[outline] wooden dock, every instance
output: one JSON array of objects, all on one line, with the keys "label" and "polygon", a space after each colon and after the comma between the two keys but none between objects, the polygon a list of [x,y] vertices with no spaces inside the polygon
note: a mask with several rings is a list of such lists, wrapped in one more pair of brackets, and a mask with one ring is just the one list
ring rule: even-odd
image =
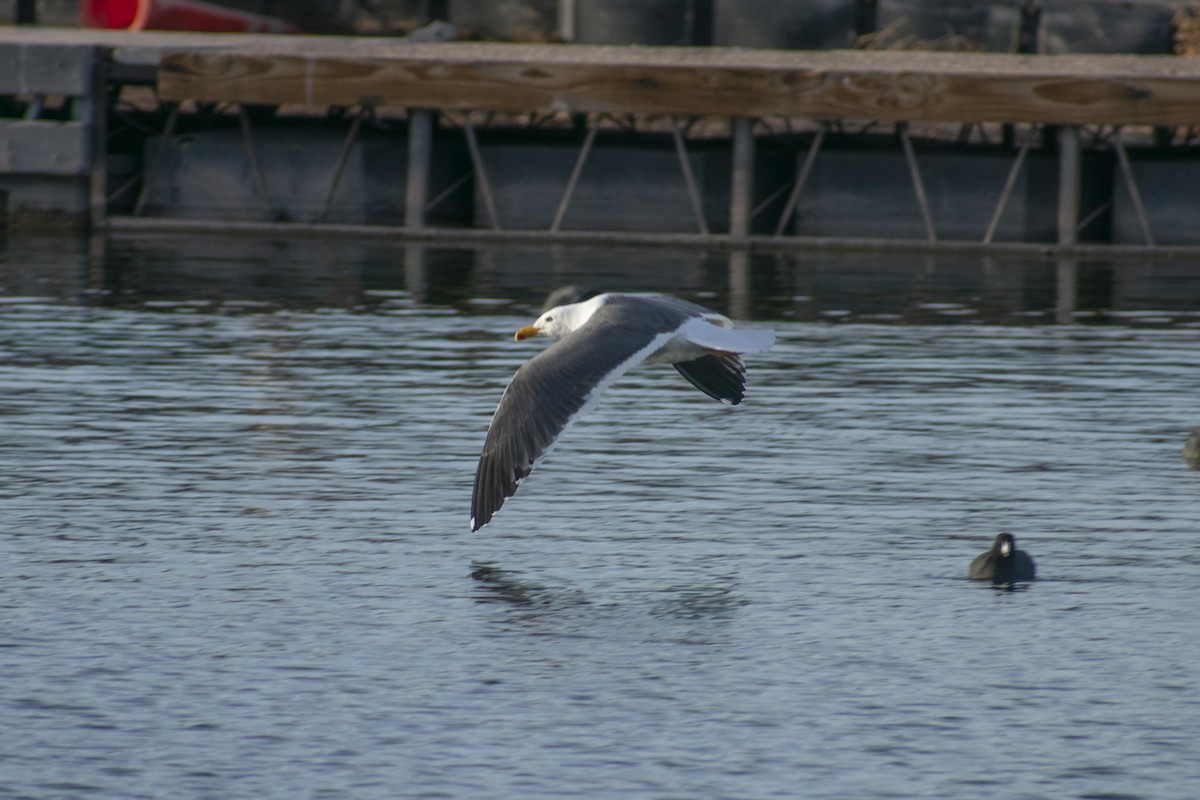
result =
[{"label": "wooden dock", "polygon": [[904,121],[1034,123],[1076,125],[1189,125],[1197,122],[1200,93],[1200,58],[1119,56],[1050,56],[884,51],[763,51],[732,49],[457,43],[394,45],[379,41],[276,38],[235,49],[201,50],[164,47],[158,84],[162,99],[329,105],[394,105],[433,109],[699,115],[721,117],[791,117]]},{"label": "wooden dock", "polygon": [[[1090,210],[1083,190],[1095,161],[1112,173],[1108,203],[1123,202],[1141,248],[1153,246],[1176,222],[1154,218],[1154,208],[1178,205],[1177,199],[1147,201],[1142,155],[1169,155],[1179,169],[1200,171],[1200,151],[1187,145],[1151,151],[1149,134],[1200,125],[1200,59],[1166,56],[1052,56],[894,51],[797,51],[476,43],[410,44],[391,39],[150,33],[0,28],[0,94],[30,104],[47,95],[66,95],[78,101],[68,120],[0,120],[0,171],[34,176],[44,159],[48,173],[86,178],[91,223],[105,228],[166,227],[172,219],[147,219],[144,211],[166,148],[194,109],[218,107],[242,129],[255,190],[270,210],[268,179],[254,136],[265,127],[244,109],[276,108],[274,123],[286,125],[286,110],[345,110],[345,134],[326,195],[333,202],[363,119],[386,108],[398,112],[405,164],[402,214],[374,228],[393,236],[454,236],[429,222],[436,138],[459,134],[473,174],[476,237],[568,238],[582,234],[564,225],[597,150],[597,134],[616,117],[654,120],[675,154],[696,218],[695,231],[663,232],[672,240],[731,247],[794,246],[812,239],[795,220],[814,172],[831,151],[831,132],[853,123],[862,127],[886,125],[897,158],[902,159],[922,224],[915,246],[968,245],[939,235],[924,147],[913,131],[922,123],[1023,127],[1003,148],[1011,164],[995,187],[995,207],[979,245],[994,245],[997,225],[1033,158],[1052,159],[1055,181],[1053,241],[1030,241],[1030,246],[1062,252],[1082,247],[1079,234]],[[563,177],[553,219],[545,227],[502,228],[481,138],[480,112],[563,116],[578,123],[571,170]],[[120,214],[107,147],[112,107],[122,85],[152,86],[159,111],[144,116],[160,127],[130,185],[138,189],[138,203]],[[686,140],[686,128],[700,118],[717,127],[716,146],[725,148],[727,219],[715,229],[694,173],[695,143]],[[762,187],[756,185],[756,160],[767,132],[804,129],[776,199],[782,215],[761,231]],[[83,156],[56,160],[48,153],[50,125],[74,124]],[[586,235],[647,238],[649,234],[615,228]],[[856,189],[869,199],[876,188],[869,179]],[[321,229],[318,219],[283,224]],[[216,217],[211,224],[257,222]],[[280,223],[270,216],[257,221],[276,229]],[[1200,214],[1200,197],[1190,197],[1191,209]]]}]

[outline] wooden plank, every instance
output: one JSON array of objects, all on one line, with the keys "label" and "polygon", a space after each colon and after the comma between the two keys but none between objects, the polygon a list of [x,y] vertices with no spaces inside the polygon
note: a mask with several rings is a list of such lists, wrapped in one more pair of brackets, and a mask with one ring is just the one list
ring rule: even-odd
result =
[{"label": "wooden plank", "polygon": [[[633,112],[970,122],[1042,122],[1062,124],[1192,124],[1200,121],[1200,59],[1171,56],[1072,55],[1053,56],[895,51],[782,51],[729,48],[630,47],[457,42],[416,45],[378,37],[328,37],[1,27],[0,94],[21,91],[21,74],[11,48],[32,48],[61,53],[95,46],[111,50],[114,61],[148,67],[163,62],[160,89],[166,98],[345,105],[370,102],[437,108],[496,110],[550,110]],[[26,83],[28,91],[57,91]],[[86,95],[82,76],[75,90]]]},{"label": "wooden plank", "polygon": [[96,59],[96,47],[90,45],[60,46],[36,42],[0,42],[0,95],[35,94],[48,94],[70,96],[90,96],[93,67]]},{"label": "wooden plank", "polygon": [[338,50],[324,40],[306,52],[293,52],[291,43],[285,40],[243,49],[164,50],[157,89],[164,99],[320,105],[392,105],[467,110],[665,113],[756,117],[776,115],[805,117],[968,122],[1041,122],[1059,124],[1189,124],[1200,122],[1200,62],[1178,57],[1090,56],[1029,56],[996,54],[839,51],[754,51],[718,48],[638,48],[565,45],[517,45],[469,43],[382,46],[377,40]]}]

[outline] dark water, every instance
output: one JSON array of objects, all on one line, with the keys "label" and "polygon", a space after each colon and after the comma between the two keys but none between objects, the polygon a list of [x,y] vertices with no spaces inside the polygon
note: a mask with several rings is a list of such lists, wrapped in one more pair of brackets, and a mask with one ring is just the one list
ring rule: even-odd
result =
[{"label": "dark water", "polygon": [[[885,256],[759,257],[733,275],[723,257],[668,251],[467,250],[239,240],[7,243],[0,263],[0,798],[732,797],[1193,798],[1200,783],[1200,610],[1200,473],[1187,471],[1178,451],[1200,416],[1200,264],[1060,264],[930,259]],[[468,534],[470,480],[488,418],[509,375],[538,345],[511,341],[550,289],[603,261],[605,286],[671,290],[778,330],[777,348],[751,360],[748,402],[733,409],[708,400],[667,368],[638,369],[611,390],[483,532]],[[967,564],[1003,528],[1036,557],[1042,580],[1011,592],[964,581]]]}]

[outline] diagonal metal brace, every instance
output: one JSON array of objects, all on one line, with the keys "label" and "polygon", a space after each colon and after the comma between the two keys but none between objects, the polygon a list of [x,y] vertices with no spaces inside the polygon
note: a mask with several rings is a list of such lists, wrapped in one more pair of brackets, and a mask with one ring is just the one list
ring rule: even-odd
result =
[{"label": "diagonal metal brace", "polygon": [[469,152],[478,181],[479,189],[493,230],[501,230],[493,195],[483,161],[475,130],[468,116],[464,115],[463,126]]},{"label": "diagonal metal brace", "polygon": [[810,145],[803,164],[785,204],[774,234],[777,237],[781,236],[796,208],[802,191],[810,175],[817,156],[823,143],[828,127],[827,123],[822,121]]},{"label": "diagonal metal brace", "polygon": [[357,139],[363,120],[371,114],[370,106],[363,106],[355,117],[343,143],[325,199],[322,210],[316,221],[325,222],[332,209],[332,205],[352,149]]},{"label": "diagonal metal brace", "polygon": [[1008,203],[1022,167],[1031,147],[1033,137],[1031,133],[1022,144],[1010,169],[996,207],[982,240],[984,244],[991,244]]},{"label": "diagonal metal brace", "polygon": [[927,240],[934,243],[937,239],[924,185],[919,169],[906,122],[897,123],[897,130],[905,155],[913,185],[914,191],[925,229]]},{"label": "diagonal metal brace", "polygon": [[1115,153],[1133,206],[1134,212],[1147,245],[1154,246],[1154,240],[1148,218],[1126,149],[1120,137],[1119,127],[1114,133],[1111,142],[1112,147]]},{"label": "diagonal metal brace", "polygon": [[176,125],[179,113],[179,103],[174,103],[171,107],[156,149],[149,165],[145,170],[142,179],[142,186],[134,205],[132,215],[136,217],[141,215],[147,202],[162,160],[167,150]]},{"label": "diagonal metal brace", "polygon": [[254,142],[252,127],[243,105],[238,104],[237,109],[240,128],[246,148],[247,155],[258,193],[269,219],[278,221],[279,217],[271,202],[265,173],[261,167]]},{"label": "diagonal metal brace", "polygon": [[599,127],[599,114],[592,119],[587,135],[581,147],[563,195],[558,206],[550,228],[550,232],[558,232],[569,206],[587,158],[594,143]]},{"label": "diagonal metal brace", "polygon": [[691,167],[682,133],[674,116],[670,116],[670,120],[672,135],[676,152],[679,159],[682,173],[697,222],[699,232],[706,237],[710,233],[704,212],[703,205]]}]

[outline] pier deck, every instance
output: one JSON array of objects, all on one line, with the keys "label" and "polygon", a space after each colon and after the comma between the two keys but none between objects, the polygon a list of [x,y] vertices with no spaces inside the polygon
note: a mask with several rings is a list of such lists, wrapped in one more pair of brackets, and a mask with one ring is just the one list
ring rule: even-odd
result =
[{"label": "pier deck", "polygon": [[959,122],[1022,122],[1056,124],[1187,125],[1200,121],[1200,60],[1169,56],[1052,56],[894,51],[790,51],[484,43],[396,44],[375,40],[294,40],[276,37],[231,49],[199,50],[163,46],[159,90],[163,99],[340,105],[378,103],[437,109],[681,114],[732,117],[797,117]]},{"label": "pier deck", "polygon": [[[353,108],[352,120],[381,107],[401,108],[405,116],[404,214],[387,226],[397,235],[428,236],[433,137],[444,114],[455,113],[474,175],[474,191],[483,229],[500,230],[494,194],[470,112],[552,113],[576,116],[584,127],[551,224],[537,234],[569,236],[563,224],[606,114],[665,119],[696,217],[695,241],[752,245],[756,207],[755,148],[770,120],[804,120],[810,125],[779,199],[788,196],[773,237],[802,241],[803,227],[794,219],[808,180],[824,155],[825,132],[847,120],[894,125],[896,154],[904,159],[924,228],[916,238],[932,244],[941,241],[908,123],[1024,124],[1030,132],[1008,143],[1013,166],[996,190],[997,203],[984,243],[989,243],[1031,153],[1039,151],[1056,162],[1056,247],[1075,247],[1088,210],[1081,195],[1085,126],[1111,126],[1114,130],[1091,139],[1106,155],[1116,197],[1120,185],[1145,245],[1154,245],[1153,226],[1136,179],[1139,167],[1119,133],[1121,127],[1172,128],[1200,125],[1200,59],[1168,56],[1053,56],[897,51],[796,51],[480,43],[408,43],[392,39],[94,31],[69,29],[0,28],[0,94],[19,98],[54,93],[77,96],[87,112],[75,121],[91,126],[93,141],[89,166],[92,221],[100,225],[133,225],[126,215],[113,215],[106,156],[106,104],[115,84],[138,80],[153,86],[158,101],[171,110],[141,168],[143,201],[181,108],[201,103],[234,109],[244,132],[256,189],[269,207],[246,107]],[[677,119],[701,117],[726,125],[728,218],[721,230],[707,224],[690,152]],[[350,123],[327,196],[334,197],[359,126]],[[49,63],[65,74],[60,89],[39,80]],[[1172,153],[1200,169],[1200,157],[1187,147]],[[0,144],[13,135],[18,126],[0,119]],[[0,172],[13,161],[11,140],[0,158]],[[869,196],[875,188],[867,181],[857,191]]]}]

